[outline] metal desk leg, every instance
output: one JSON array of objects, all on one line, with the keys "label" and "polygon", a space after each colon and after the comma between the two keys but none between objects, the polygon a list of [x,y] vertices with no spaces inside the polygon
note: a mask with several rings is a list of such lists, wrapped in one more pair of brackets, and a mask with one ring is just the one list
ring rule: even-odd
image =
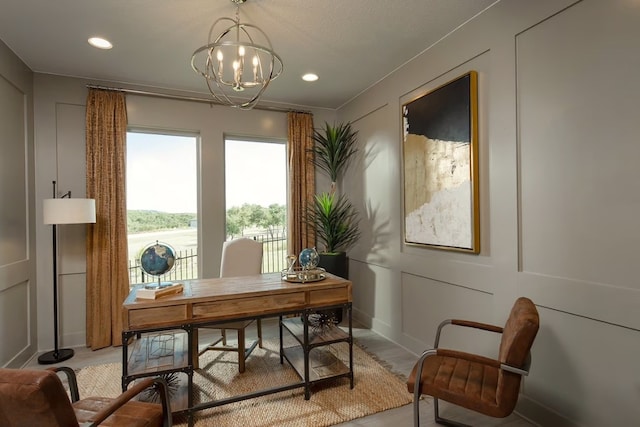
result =
[{"label": "metal desk leg", "polygon": [[131,332],[122,332],[122,375],[121,382],[122,392],[126,392],[129,381],[127,380],[128,372],[128,342],[130,338],[135,334]]},{"label": "metal desk leg", "polygon": [[191,333],[193,338],[189,350],[193,352],[194,358],[192,362],[190,358],[190,363],[193,369],[199,369],[199,332],[197,327],[192,326],[192,331]]},{"label": "metal desk leg", "polygon": [[[194,403],[194,396],[193,379],[194,365],[198,367],[197,362],[194,358],[198,358],[198,353],[197,349],[198,343],[193,341],[198,339],[198,334],[194,332],[195,327],[191,323],[182,327],[187,332],[188,346],[188,363],[189,365],[186,371],[188,378],[187,404],[188,408],[188,426],[193,427],[194,423],[194,413],[193,409]],[[193,350],[195,345],[195,351]]]},{"label": "metal desk leg", "polygon": [[283,328],[282,324],[283,320],[283,316],[279,316],[279,340],[280,360],[280,364],[284,364],[284,359],[283,354],[284,356],[283,337]]},{"label": "metal desk leg", "polygon": [[353,342],[352,319],[352,304],[350,302],[346,307],[347,309],[349,325],[349,358],[350,380],[350,388],[353,389],[354,387],[354,381],[353,358]]},{"label": "metal desk leg", "polygon": [[303,347],[304,359],[304,396],[305,400],[309,400],[311,396],[310,385],[310,366],[309,360],[310,356],[309,341],[309,323],[308,318],[310,311],[306,309],[303,313],[303,339],[304,343]]}]

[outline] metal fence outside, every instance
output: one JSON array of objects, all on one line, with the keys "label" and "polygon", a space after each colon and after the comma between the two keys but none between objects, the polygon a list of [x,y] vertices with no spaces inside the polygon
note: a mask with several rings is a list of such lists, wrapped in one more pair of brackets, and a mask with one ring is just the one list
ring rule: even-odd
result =
[{"label": "metal fence outside", "polygon": [[247,235],[243,236],[261,242],[263,245],[263,264],[262,273],[278,272],[286,268],[287,262],[287,239],[285,231],[280,233]]},{"label": "metal fence outside", "polygon": [[[198,260],[197,251],[192,249],[182,251],[176,250],[176,262],[174,267],[171,271],[164,275],[159,277],[149,275],[142,270],[139,259],[131,259],[128,261],[129,267],[129,277],[131,285],[142,283],[147,283],[157,281],[169,281],[186,280],[198,278],[198,268],[197,264]],[[287,249],[286,232],[281,233],[267,234],[256,234],[243,236],[263,243],[263,265],[262,269],[263,273],[276,272],[280,271],[286,268]]]}]

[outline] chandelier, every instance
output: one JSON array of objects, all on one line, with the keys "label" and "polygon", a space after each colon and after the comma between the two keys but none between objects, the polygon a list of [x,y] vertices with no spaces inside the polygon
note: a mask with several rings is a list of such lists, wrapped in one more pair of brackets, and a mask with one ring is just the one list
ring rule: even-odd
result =
[{"label": "chandelier", "polygon": [[261,29],[254,25],[240,22],[239,15],[239,5],[247,0],[231,0],[236,6],[235,19],[227,17],[217,19],[210,28],[208,43],[194,51],[192,56],[191,65],[195,72],[204,77],[211,95],[221,104],[235,107],[246,110],[251,109],[256,105],[271,81],[279,76],[283,70],[283,64],[281,58],[274,52],[270,41],[266,34]]}]

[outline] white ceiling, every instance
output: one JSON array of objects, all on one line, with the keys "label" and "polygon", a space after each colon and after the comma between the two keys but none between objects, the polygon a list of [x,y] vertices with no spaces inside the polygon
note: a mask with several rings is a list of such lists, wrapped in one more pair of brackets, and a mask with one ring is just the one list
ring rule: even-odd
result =
[{"label": "white ceiling", "polygon": [[[192,51],[206,43],[210,26],[220,16],[234,17],[236,6],[229,0],[0,0],[0,38],[35,72],[77,77],[120,83],[124,83],[192,92],[194,96],[204,96],[207,92],[205,81],[190,68]],[[263,98],[268,101],[311,107],[338,108],[491,5],[496,0],[249,0],[240,7],[240,20],[259,26],[269,37],[275,50],[284,61],[284,73],[271,83]],[[86,39],[96,35],[108,38],[114,45],[113,49],[104,52],[88,45]],[[315,83],[302,82],[301,74],[315,71],[321,78]]]}]

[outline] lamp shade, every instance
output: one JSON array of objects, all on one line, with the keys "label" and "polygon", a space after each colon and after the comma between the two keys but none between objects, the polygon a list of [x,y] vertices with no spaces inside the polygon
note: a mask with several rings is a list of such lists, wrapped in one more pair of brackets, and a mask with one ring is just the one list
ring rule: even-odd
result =
[{"label": "lamp shade", "polygon": [[44,224],[68,224],[91,223],[96,223],[96,218],[95,199],[71,198],[57,198],[55,199],[47,199],[43,200],[43,214]]}]

